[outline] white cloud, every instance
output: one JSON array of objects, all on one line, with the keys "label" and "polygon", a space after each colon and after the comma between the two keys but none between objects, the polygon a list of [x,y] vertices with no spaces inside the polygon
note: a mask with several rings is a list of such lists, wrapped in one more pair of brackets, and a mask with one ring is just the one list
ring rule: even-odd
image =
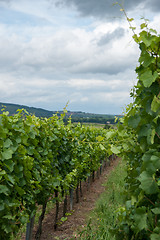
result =
[{"label": "white cloud", "polygon": [[160,21],[160,14],[157,14],[157,15],[153,17],[153,21],[150,21],[149,23],[149,27],[151,27],[159,32],[160,32],[160,23],[159,25]]},{"label": "white cloud", "polygon": [[[9,10],[15,17],[18,13],[17,22],[12,23],[9,18],[8,22],[2,17],[0,27],[0,77],[1,97],[0,101],[17,103],[54,110],[62,109],[66,104],[69,99],[69,110],[110,113],[121,113],[122,106],[130,101],[129,94],[131,88],[137,79],[134,70],[138,61],[139,52],[138,47],[133,41],[131,32],[126,21],[116,21],[98,20],[86,18],[79,18],[75,11],[65,8],[56,8],[45,0],[36,1],[16,0],[7,5],[6,9],[6,19],[9,15]],[[153,25],[159,26],[160,16],[156,15],[153,20]],[[21,20],[20,24],[17,23]]]},{"label": "white cloud", "polygon": [[91,79],[72,79],[67,81],[68,85],[73,88],[75,88],[81,90],[86,90],[91,89],[89,90],[98,89],[105,89],[105,91],[113,91],[117,89],[126,89],[128,91],[133,85],[132,79],[130,79],[130,81],[125,80],[127,79],[114,79],[113,76],[111,80],[110,80],[108,75],[108,79],[107,80]]}]

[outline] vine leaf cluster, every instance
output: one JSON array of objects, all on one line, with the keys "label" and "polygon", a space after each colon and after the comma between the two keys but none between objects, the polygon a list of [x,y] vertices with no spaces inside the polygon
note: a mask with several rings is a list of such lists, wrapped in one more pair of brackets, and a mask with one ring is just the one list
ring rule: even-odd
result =
[{"label": "vine leaf cluster", "polygon": [[[11,239],[12,235],[16,236],[20,230],[21,226],[29,222],[34,216],[38,206],[42,206],[43,209],[41,217],[43,220],[46,207],[48,201],[56,202],[57,206],[59,202],[63,200],[70,191],[77,187],[80,182],[84,180],[100,167],[105,159],[109,156],[107,152],[108,145],[108,141],[105,142],[107,129],[92,129],[88,127],[80,126],[82,124],[72,125],[70,118],[66,126],[63,121],[66,111],[59,117],[56,115],[50,118],[39,118],[33,115],[28,114],[26,110],[19,110],[17,114],[10,116],[8,112],[3,112],[0,116],[0,239],[7,240]],[[63,222],[66,219],[62,218]]]},{"label": "vine leaf cluster", "polygon": [[[120,144],[116,142],[114,147],[119,148],[119,153],[127,163],[127,171],[125,197],[125,206],[120,208],[119,209],[119,216],[114,228],[111,230],[116,237],[117,240],[123,239],[124,240],[156,240],[160,239],[160,36],[156,30],[148,27],[148,22],[146,19],[140,26],[141,31],[137,35],[134,28],[132,28],[134,34],[133,38],[139,46],[140,51],[139,64],[135,71],[136,71],[138,80],[131,93],[134,100],[135,101],[127,106],[125,115],[118,128],[118,135],[122,140]],[[127,17],[129,23],[134,20]],[[124,9],[121,10],[125,12]]]}]

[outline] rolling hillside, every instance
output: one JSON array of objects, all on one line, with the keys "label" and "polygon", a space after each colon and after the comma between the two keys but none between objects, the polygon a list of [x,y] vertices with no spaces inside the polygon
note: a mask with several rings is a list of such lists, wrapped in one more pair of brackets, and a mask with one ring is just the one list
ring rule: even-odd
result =
[{"label": "rolling hillside", "polygon": [[[65,118],[67,119],[71,114],[72,118],[72,122],[82,122],[97,123],[101,123],[106,124],[107,122],[114,123],[114,120],[115,116],[121,117],[117,115],[101,114],[87,113],[79,111],[75,112],[71,111],[68,111]],[[38,117],[51,117],[52,115],[57,113],[59,115],[63,112],[61,111],[51,111],[40,108],[31,107],[23,105],[14,104],[10,103],[4,103],[0,102],[0,109],[6,108],[4,109],[9,112],[9,115],[12,115],[16,113],[17,109],[21,109],[23,108],[27,110],[30,114],[33,114],[37,116]]]}]

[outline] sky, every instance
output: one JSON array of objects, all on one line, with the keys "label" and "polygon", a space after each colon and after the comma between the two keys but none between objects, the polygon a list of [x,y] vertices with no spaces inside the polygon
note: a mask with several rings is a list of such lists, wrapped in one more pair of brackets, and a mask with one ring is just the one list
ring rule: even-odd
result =
[{"label": "sky", "polygon": [[[140,54],[138,45],[132,40],[132,33],[122,11],[119,5],[113,5],[114,0],[4,0],[0,0],[0,87],[1,91],[0,98],[0,102],[18,104],[41,108],[54,111],[61,110],[68,104],[67,110],[72,111],[80,111],[92,113],[115,114],[123,114],[125,106],[131,102],[130,91],[136,83],[137,77],[135,73],[135,69],[138,64],[139,53]],[[126,0],[122,3],[129,17],[135,19],[132,24],[137,27],[137,32],[143,17],[150,20],[149,25],[155,29],[160,30],[160,0]]]}]

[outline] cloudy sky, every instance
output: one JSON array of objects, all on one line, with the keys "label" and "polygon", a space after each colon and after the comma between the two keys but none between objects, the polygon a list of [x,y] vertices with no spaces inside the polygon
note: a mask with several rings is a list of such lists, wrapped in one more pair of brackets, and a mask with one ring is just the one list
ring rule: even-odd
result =
[{"label": "cloudy sky", "polygon": [[[132,101],[129,96],[130,90],[136,82],[135,68],[138,63],[139,50],[137,45],[132,41],[132,33],[118,5],[113,6],[114,0],[5,0],[0,0],[0,87],[1,91],[0,98],[0,102],[13,103],[20,104],[52,110],[59,110],[63,109],[69,100],[68,110],[89,112],[94,113],[121,114],[128,103]],[[125,0],[123,3],[129,17],[135,18],[133,25],[138,25],[142,16],[150,20],[150,26],[160,30],[160,0]]]}]

